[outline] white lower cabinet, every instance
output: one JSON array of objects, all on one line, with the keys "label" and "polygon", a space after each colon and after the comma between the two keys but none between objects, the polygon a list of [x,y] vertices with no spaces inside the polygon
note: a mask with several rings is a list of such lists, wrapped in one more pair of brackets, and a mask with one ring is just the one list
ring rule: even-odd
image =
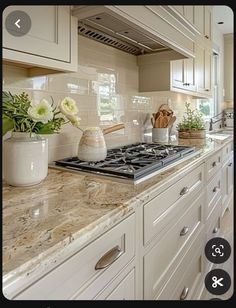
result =
[{"label": "white lower cabinet", "polygon": [[157,300],[185,300],[194,299],[195,290],[203,274],[203,264],[202,260],[203,250],[203,232],[201,232],[196,240],[192,244],[187,253],[183,256],[182,260],[179,265],[177,263],[175,270],[174,268],[173,273],[167,282],[167,283],[162,285],[162,288],[155,298]]},{"label": "white lower cabinet", "polygon": [[110,283],[108,287],[104,290],[97,296],[93,299],[100,300],[133,300],[136,298],[135,293],[135,268],[134,268],[127,273],[127,270],[123,270],[121,275],[112,283]]},{"label": "white lower cabinet", "polygon": [[233,182],[234,178],[233,169],[233,155],[231,154],[225,162],[223,166],[221,171],[222,191],[222,216],[227,208],[231,208],[233,204]]},{"label": "white lower cabinet", "polygon": [[[188,208],[183,214],[181,218],[177,221],[173,221],[173,226],[166,233],[144,257],[144,299],[154,299],[161,289],[167,282],[172,273],[176,270],[177,265],[184,256],[186,251],[193,242],[198,239],[203,227],[203,218],[202,216],[204,204],[203,194],[199,196],[194,196],[195,198],[187,202]],[[193,249],[193,255],[196,253]],[[169,299],[168,297],[163,299]]]},{"label": "white lower cabinet", "polygon": [[63,263],[12,299],[19,300],[26,299],[43,300],[53,300],[78,299],[93,299],[99,292],[105,288],[112,279],[134,258],[135,250],[135,218],[133,214],[111,229]]}]

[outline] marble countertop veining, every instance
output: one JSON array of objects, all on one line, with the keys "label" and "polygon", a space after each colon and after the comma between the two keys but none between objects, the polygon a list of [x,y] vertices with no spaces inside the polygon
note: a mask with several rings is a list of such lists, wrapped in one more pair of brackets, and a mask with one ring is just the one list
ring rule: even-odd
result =
[{"label": "marble countertop veining", "polygon": [[136,185],[130,182],[125,183],[119,182],[114,179],[100,178],[84,173],[79,174],[50,168],[47,178],[41,183],[35,186],[27,187],[12,187],[3,182],[3,284],[7,286],[17,280],[22,280],[31,276],[40,276],[67,258],[135,210],[135,207],[147,202],[150,197],[150,192],[156,189],[171,178],[180,175],[180,171],[197,163],[224,146],[231,138],[224,142],[208,141],[203,145],[197,143],[195,147],[202,150],[200,154],[173,167]]}]

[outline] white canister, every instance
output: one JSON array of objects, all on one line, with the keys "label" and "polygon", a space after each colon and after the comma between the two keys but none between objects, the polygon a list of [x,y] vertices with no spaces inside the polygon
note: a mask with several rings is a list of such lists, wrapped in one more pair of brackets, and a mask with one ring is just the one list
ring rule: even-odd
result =
[{"label": "white canister", "polygon": [[153,142],[168,143],[169,139],[169,128],[152,128],[152,140]]},{"label": "white canister", "polygon": [[13,132],[11,138],[4,141],[4,179],[9,185],[16,186],[29,186],[34,185],[39,183],[46,178],[48,171],[48,140],[38,135],[34,134],[19,132]]}]

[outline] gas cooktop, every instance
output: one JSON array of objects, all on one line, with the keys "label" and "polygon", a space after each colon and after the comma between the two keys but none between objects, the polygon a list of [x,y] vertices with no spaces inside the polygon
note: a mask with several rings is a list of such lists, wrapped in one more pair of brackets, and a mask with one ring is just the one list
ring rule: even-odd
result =
[{"label": "gas cooktop", "polygon": [[152,143],[136,143],[129,145],[123,146],[111,149],[108,149],[107,156],[105,160],[97,162],[85,162],[78,159],[78,157],[70,157],[55,161],[55,164],[58,166],[80,171],[88,172],[103,175],[129,179],[135,181],[173,164],[178,161],[183,160],[184,157],[188,157],[195,152],[195,148],[187,146],[167,145]]}]

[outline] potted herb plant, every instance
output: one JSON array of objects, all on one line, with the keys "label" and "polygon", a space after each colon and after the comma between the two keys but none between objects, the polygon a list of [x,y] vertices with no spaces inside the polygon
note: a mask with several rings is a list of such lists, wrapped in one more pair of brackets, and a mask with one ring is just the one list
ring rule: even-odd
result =
[{"label": "potted herb plant", "polygon": [[197,110],[196,109],[192,110],[191,111],[190,105],[191,104],[186,102],[185,104],[186,110],[186,116],[183,117],[182,121],[179,122],[177,126],[178,134],[179,138],[202,139],[206,137],[206,134],[205,123],[203,119],[203,114]]}]

